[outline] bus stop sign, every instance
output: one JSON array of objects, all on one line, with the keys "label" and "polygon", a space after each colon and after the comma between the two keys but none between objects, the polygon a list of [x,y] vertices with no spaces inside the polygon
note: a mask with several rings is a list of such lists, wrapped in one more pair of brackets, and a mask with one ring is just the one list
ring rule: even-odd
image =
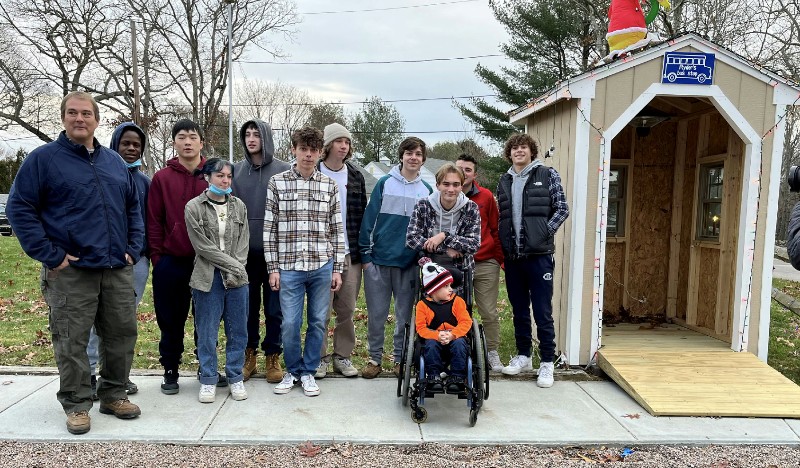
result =
[{"label": "bus stop sign", "polygon": [[712,83],[715,63],[715,55],[713,54],[686,52],[667,52],[664,56],[661,82],[671,84],[688,84],[711,85]]}]

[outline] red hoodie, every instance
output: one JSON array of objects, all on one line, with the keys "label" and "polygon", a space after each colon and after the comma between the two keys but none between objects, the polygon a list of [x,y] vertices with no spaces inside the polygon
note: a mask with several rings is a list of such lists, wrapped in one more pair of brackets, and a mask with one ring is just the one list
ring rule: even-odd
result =
[{"label": "red hoodie", "polygon": [[475,202],[478,206],[481,219],[481,244],[478,251],[474,256],[474,261],[485,261],[493,258],[501,265],[503,265],[504,259],[500,242],[499,237],[498,225],[499,221],[499,212],[497,203],[491,191],[478,185],[477,181],[473,181],[473,186],[466,194],[469,199]]},{"label": "red hoodie", "polygon": [[[195,253],[189,238],[185,223],[184,210],[187,202],[205,191],[209,185],[201,175],[193,175],[190,171],[180,164],[179,159],[175,157],[167,162],[167,166],[155,173],[152,180],[147,202],[147,220],[146,231],[153,265],[157,264],[162,255],[167,255],[183,257],[193,257]],[[206,159],[201,157],[198,169],[202,168]]]}]

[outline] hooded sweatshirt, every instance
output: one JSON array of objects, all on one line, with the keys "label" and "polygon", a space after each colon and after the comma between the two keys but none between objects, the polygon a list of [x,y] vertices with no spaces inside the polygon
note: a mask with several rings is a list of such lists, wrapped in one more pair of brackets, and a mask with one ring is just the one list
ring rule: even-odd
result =
[{"label": "hooded sweatshirt", "polygon": [[432,193],[432,188],[418,175],[411,181],[406,180],[402,175],[398,165],[392,168],[389,174],[380,179],[373,190],[362,221],[359,237],[359,246],[362,264],[373,263],[383,266],[406,268],[414,263],[416,252],[406,247],[404,234],[407,230],[410,218],[416,202]]},{"label": "hooded sweatshirt", "polygon": [[[202,175],[197,172],[193,173],[180,164],[179,158],[175,157],[169,160],[166,167],[158,171],[153,177],[148,195],[147,208],[146,229],[152,262],[155,267],[162,255],[167,255],[179,257],[193,257],[195,253],[189,238],[184,213],[186,204],[192,199],[202,193],[208,188],[208,184]],[[205,164],[205,158],[201,157],[198,170]]]},{"label": "hooded sweatshirt", "polygon": [[[512,205],[512,225],[515,233],[520,233],[522,225],[522,200],[527,180],[534,168],[543,165],[542,160],[536,159],[526,166],[523,170],[518,173],[515,171],[513,165],[506,172],[512,176],[512,191],[511,195]],[[517,236],[518,246],[522,241],[521,237]]]},{"label": "hooded sweatshirt", "polygon": [[[260,120],[252,120],[244,123],[240,130],[239,134],[242,145],[245,149],[245,160],[236,164],[234,168],[234,179],[232,185],[233,194],[244,202],[247,208],[249,228],[251,233],[259,233],[264,231],[264,214],[268,183],[272,176],[290,169],[290,164],[274,158],[274,145],[271,126]],[[261,146],[262,164],[254,165],[245,144],[245,133],[251,122],[256,125],[261,137]],[[263,239],[259,236],[250,236],[250,250],[255,250],[263,252]]]},{"label": "hooded sweatshirt", "polygon": [[440,191],[435,191],[430,195],[417,203],[411,218],[406,234],[406,246],[416,251],[423,250],[425,242],[431,237],[441,232],[445,232],[445,238],[433,254],[445,254],[447,249],[451,248],[461,253],[462,257],[453,260],[453,264],[463,270],[471,270],[474,266],[473,255],[477,252],[481,242],[481,220],[477,204],[470,200],[461,191],[451,210],[445,210],[441,204],[441,195]]},{"label": "hooded sweatshirt", "polygon": [[[138,166],[134,167],[129,167],[128,169],[132,177],[139,195],[139,204],[143,221],[146,227],[146,212],[148,191],[151,183],[149,177],[140,171]],[[143,155],[147,147],[147,137],[143,130],[132,122],[126,122],[119,125],[112,134],[109,148],[119,153],[119,146],[122,136],[125,131],[132,130],[139,134],[142,141],[141,151]],[[147,239],[145,239],[141,255],[145,256],[148,255],[148,248]]]}]

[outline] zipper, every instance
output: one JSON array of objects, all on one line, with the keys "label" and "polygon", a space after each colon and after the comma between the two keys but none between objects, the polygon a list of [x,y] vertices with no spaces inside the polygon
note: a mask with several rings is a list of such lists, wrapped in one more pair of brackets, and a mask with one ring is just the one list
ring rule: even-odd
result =
[{"label": "zipper", "polygon": [[106,221],[106,227],[108,246],[108,268],[112,268],[111,261],[111,244],[110,221],[106,199],[105,193],[97,173],[96,167],[94,163],[94,152],[89,155],[89,162],[92,169],[95,180],[96,180],[103,204]]}]

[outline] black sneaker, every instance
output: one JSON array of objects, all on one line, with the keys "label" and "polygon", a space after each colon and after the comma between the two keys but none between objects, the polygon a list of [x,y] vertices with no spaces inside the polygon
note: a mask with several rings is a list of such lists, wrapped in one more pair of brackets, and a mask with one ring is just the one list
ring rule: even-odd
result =
[{"label": "black sneaker", "polygon": [[449,376],[447,380],[446,390],[448,394],[460,394],[465,390],[464,379],[463,377]]},{"label": "black sneaker", "polygon": [[178,370],[165,370],[161,386],[161,390],[163,394],[171,395],[179,393],[179,389],[178,378],[179,377]]},{"label": "black sneaker", "polygon": [[432,393],[444,393],[443,383],[439,375],[431,376],[427,377],[428,383],[428,391]]},{"label": "black sneaker", "polygon": [[91,397],[93,401],[97,401],[100,399],[99,398],[97,394],[97,378],[95,375],[91,375],[91,389],[92,393]]},{"label": "black sneaker", "polygon": [[136,384],[129,380],[128,380],[125,386],[126,394],[130,395],[134,394],[138,392],[138,388]]}]

